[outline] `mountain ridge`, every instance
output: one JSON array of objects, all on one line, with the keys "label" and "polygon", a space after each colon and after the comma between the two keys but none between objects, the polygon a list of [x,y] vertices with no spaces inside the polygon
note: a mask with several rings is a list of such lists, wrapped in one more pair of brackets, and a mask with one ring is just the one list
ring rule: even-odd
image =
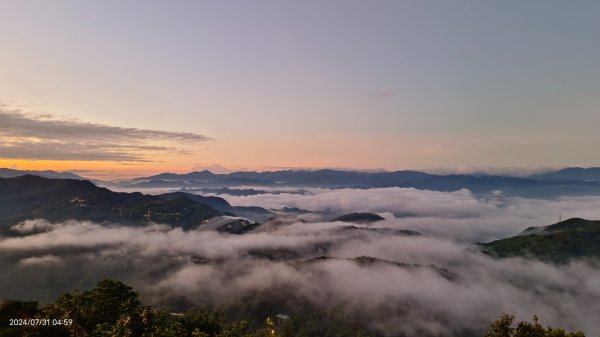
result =
[{"label": "mountain ridge", "polygon": [[25,175],[34,175],[43,177],[51,179],[66,179],[89,180],[85,178],[71,172],[61,172],[50,170],[21,170],[6,168],[0,168],[0,178],[12,178]]},{"label": "mountain ridge", "polygon": [[[97,186],[88,180],[64,179],[51,179],[33,175],[24,175],[12,178],[0,178],[0,230],[5,230],[21,221],[38,218],[53,221],[78,220],[87,220],[99,222],[116,222],[129,225],[141,225],[152,221],[187,228],[197,227],[207,220],[224,213],[212,207],[220,203],[235,213],[239,210],[220,197],[205,197],[192,195],[158,196],[148,195],[137,192],[132,193],[116,192]],[[253,208],[254,213],[261,211]],[[272,214],[265,209],[264,213]],[[240,208],[246,211],[251,212],[245,208]]]},{"label": "mountain ridge", "polygon": [[507,238],[481,244],[484,252],[500,258],[521,256],[526,257],[531,257],[550,262],[565,263],[574,259],[585,258],[600,259],[600,220],[589,220],[578,218],[572,218],[548,226],[538,227],[529,227],[517,235]]},{"label": "mountain ridge", "polygon": [[[465,189],[479,195],[500,191],[508,195],[539,198],[553,198],[563,195],[600,195],[600,181],[564,180],[549,180],[533,179],[529,177],[516,177],[492,175],[472,175],[460,174],[438,175],[417,171],[371,172],[345,171],[328,169],[311,171],[305,170],[292,170],[257,172],[235,172],[224,174],[213,173],[209,171],[193,172],[186,174],[162,174],[143,178],[135,178],[123,186],[127,188],[181,188],[190,189],[197,188],[220,189],[238,186],[247,186],[312,188],[381,188],[396,187],[449,192]],[[175,180],[154,179],[152,177],[169,177]],[[201,176],[203,180],[193,180],[196,176]]]},{"label": "mountain ridge", "polygon": [[580,167],[569,167],[558,170],[542,173],[532,175],[528,176],[533,179],[549,181],[591,181],[596,182],[600,181],[600,167],[590,167],[586,168]]}]

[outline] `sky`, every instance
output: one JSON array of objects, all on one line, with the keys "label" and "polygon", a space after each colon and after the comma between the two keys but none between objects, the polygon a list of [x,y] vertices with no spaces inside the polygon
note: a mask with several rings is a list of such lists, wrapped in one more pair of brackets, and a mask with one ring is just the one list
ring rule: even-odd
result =
[{"label": "sky", "polygon": [[166,171],[181,172],[209,168],[215,171],[295,168],[410,169],[435,170],[477,168],[536,169],[548,167],[599,166],[600,80],[600,3],[596,1],[367,1],[340,0],[287,2],[277,1],[9,1],[0,1],[0,168],[71,170],[95,178],[120,178]]}]

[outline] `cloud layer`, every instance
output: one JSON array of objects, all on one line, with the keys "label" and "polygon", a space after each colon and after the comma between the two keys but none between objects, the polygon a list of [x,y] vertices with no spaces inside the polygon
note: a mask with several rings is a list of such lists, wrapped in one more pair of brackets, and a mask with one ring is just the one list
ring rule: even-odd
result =
[{"label": "cloud layer", "polygon": [[[229,235],[201,229],[187,231],[158,224],[141,227],[125,227],[84,222],[49,223],[42,220],[30,220],[13,227],[16,236],[0,238],[0,265],[6,272],[0,275],[0,297],[38,297],[48,293],[90,286],[101,277],[116,277],[132,284],[151,302],[174,306],[174,299],[182,299],[186,305],[214,305],[231,311],[242,306],[249,307],[267,299],[283,305],[277,310],[285,310],[285,299],[301,298],[311,305],[325,310],[342,307],[348,314],[360,316],[367,324],[392,336],[441,336],[450,332],[455,335],[480,334],[503,312],[515,313],[519,319],[530,319],[536,313],[544,324],[580,329],[593,336],[600,332],[597,314],[600,310],[600,269],[595,263],[580,261],[561,266],[520,258],[497,260],[480,253],[472,241],[483,238],[495,238],[516,233],[528,226],[547,224],[544,212],[556,209],[591,218],[600,205],[600,198],[569,198],[553,201],[514,198],[476,199],[467,191],[444,193],[391,188],[378,190],[313,190],[313,196],[293,195],[259,196],[231,200],[260,202],[264,206],[284,206],[334,211],[363,210],[380,212],[387,219],[362,228],[352,228],[346,223],[325,221],[317,217],[306,223],[293,216],[269,223],[255,231],[242,235]],[[377,228],[418,230],[425,235],[410,236],[373,229]],[[412,212],[412,217],[393,216],[397,212]],[[372,257],[378,260],[361,260],[361,255]],[[313,259],[327,255],[330,259]]]},{"label": "cloud layer", "polygon": [[177,146],[163,145],[167,143],[180,142],[191,144],[210,140],[208,137],[193,133],[162,131],[133,128],[127,128],[82,122],[77,120],[60,120],[48,115],[30,115],[0,107],[0,158],[44,160],[80,160],[103,161],[147,161],[149,153],[172,152],[182,152]]},{"label": "cloud layer", "polygon": [[[442,336],[449,331],[456,334],[466,331],[480,333],[503,312],[516,313],[520,319],[529,319],[536,313],[543,323],[584,330],[592,336],[600,331],[596,315],[600,310],[600,268],[584,261],[558,266],[519,258],[503,260],[495,260],[478,252],[473,245],[451,238],[456,227],[447,226],[448,235],[403,236],[362,229],[348,229],[347,224],[326,222],[310,223],[297,222],[239,236],[200,230],[184,231],[161,225],[134,228],[73,221],[55,224],[33,219],[15,227],[20,236],[0,239],[0,264],[5,272],[0,276],[1,290],[0,297],[38,297],[48,293],[48,288],[56,287],[55,292],[90,286],[102,277],[115,277],[133,284],[152,302],[171,306],[174,298],[184,299],[187,305],[212,305],[230,310],[268,299],[289,297],[302,298],[312,305],[326,310],[342,306],[348,314],[359,315],[374,328],[396,335]],[[401,219],[390,219],[376,226],[398,229],[405,227]],[[357,263],[354,258],[368,256],[380,259],[370,263]],[[333,258],[310,260],[323,254]],[[445,268],[450,277],[438,268]]]},{"label": "cloud layer", "polygon": [[565,219],[569,217],[580,217],[590,219],[600,219],[600,197],[564,197],[554,200],[544,200],[515,197],[505,197],[500,191],[481,198],[476,197],[469,191],[464,189],[454,192],[441,192],[394,187],[392,188],[356,189],[305,189],[310,193],[300,194],[268,194],[245,196],[219,195],[229,201],[232,205],[259,206],[270,209],[280,209],[287,206],[323,213],[322,219],[332,219],[336,215],[360,211],[375,212],[393,220],[404,228],[452,236],[452,238],[470,242],[491,240],[516,234],[527,227],[548,225],[558,221],[559,213]]}]

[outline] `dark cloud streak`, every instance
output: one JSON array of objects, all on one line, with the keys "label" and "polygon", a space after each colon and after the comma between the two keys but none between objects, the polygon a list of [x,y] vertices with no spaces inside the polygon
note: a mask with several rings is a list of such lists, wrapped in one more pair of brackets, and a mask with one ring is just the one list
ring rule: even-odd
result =
[{"label": "dark cloud streak", "polygon": [[47,115],[29,115],[21,112],[0,107],[0,158],[38,160],[79,160],[102,161],[135,161],[140,162],[149,161],[148,156],[149,152],[189,154],[186,150],[168,146],[159,146],[152,143],[158,141],[192,145],[211,140],[206,136],[194,133],[128,128],[83,122],[78,120],[55,119]]}]

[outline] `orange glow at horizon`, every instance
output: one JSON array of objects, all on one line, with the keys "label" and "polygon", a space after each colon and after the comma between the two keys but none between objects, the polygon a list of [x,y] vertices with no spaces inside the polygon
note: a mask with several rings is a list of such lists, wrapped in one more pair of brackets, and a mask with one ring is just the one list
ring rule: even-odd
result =
[{"label": "orange glow at horizon", "polygon": [[[187,155],[166,153],[159,155],[149,155],[147,162],[89,161],[67,160],[48,160],[0,159],[0,167],[24,170],[43,170],[68,171],[85,177],[103,180],[126,179],[168,172],[177,173],[186,173],[207,169],[216,173],[228,171],[267,171],[291,169],[321,169],[326,168],[367,170],[376,169],[393,170],[411,168],[423,168],[428,165],[421,158],[439,154],[426,153],[404,146],[398,146],[396,138],[379,135],[368,140],[356,135],[357,142],[348,142],[347,137],[322,136],[299,140],[284,139],[278,138],[277,141],[265,136],[252,139],[225,139],[212,143],[206,148]],[[412,144],[418,141],[406,138],[401,144]],[[389,149],[393,149],[397,156],[388,156]],[[238,146],[241,142],[245,146]]]},{"label": "orange glow at horizon", "polygon": [[176,172],[181,173],[189,171],[189,167],[180,166],[164,163],[132,163],[110,162],[78,161],[38,160],[22,160],[0,159],[0,167],[19,170],[46,170],[72,172],[87,178],[104,179],[124,179],[165,172]]}]

